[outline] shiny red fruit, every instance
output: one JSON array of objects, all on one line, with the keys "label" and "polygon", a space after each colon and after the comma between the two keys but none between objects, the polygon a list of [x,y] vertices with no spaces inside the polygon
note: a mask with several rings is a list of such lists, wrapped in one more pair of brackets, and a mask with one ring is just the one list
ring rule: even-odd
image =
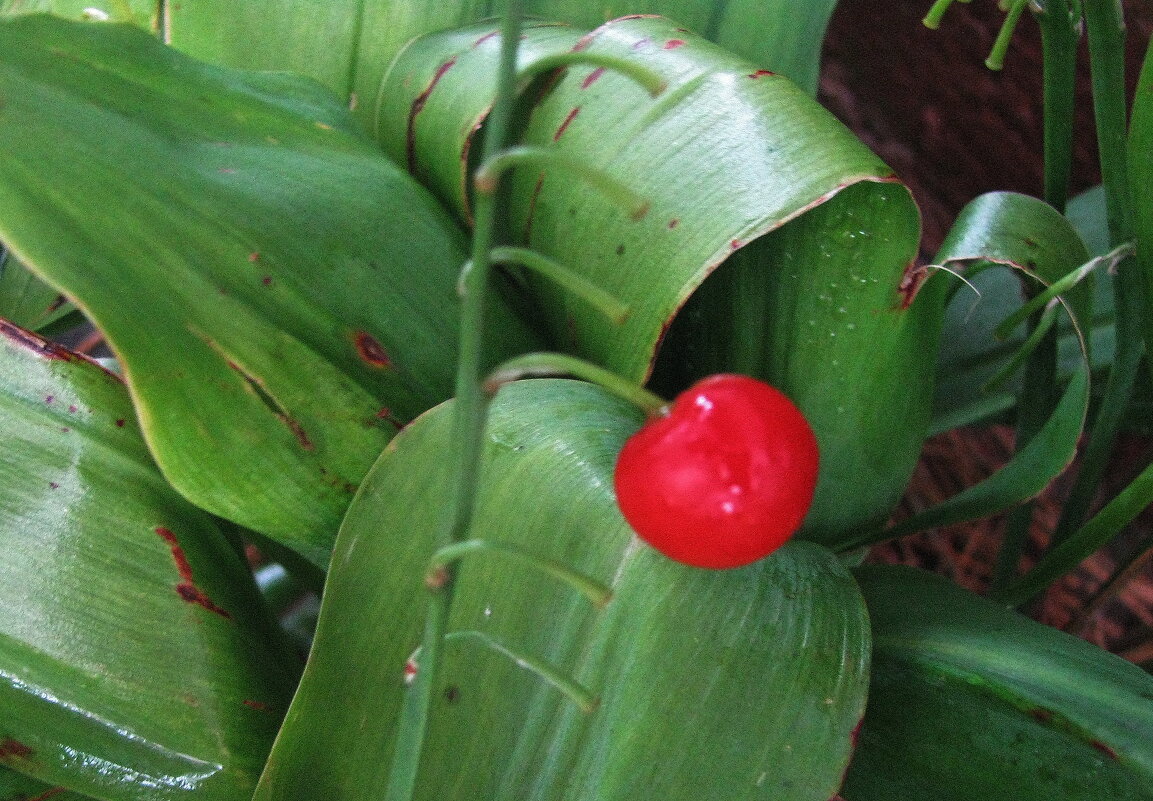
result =
[{"label": "shiny red fruit", "polygon": [[618,502],[624,517],[643,540],[676,561],[703,568],[733,568],[761,559],[780,547],[799,528],[811,504],[818,473],[818,445],[806,418],[784,394],[763,382],[745,376],[722,374],[705,378],[677,397],[667,415],[650,420],[624,444],[615,468],[614,481]]}]

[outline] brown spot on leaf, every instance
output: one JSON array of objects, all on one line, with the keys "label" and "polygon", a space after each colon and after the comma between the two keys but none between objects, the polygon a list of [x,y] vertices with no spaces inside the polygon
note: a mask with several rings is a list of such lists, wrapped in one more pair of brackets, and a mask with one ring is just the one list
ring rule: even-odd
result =
[{"label": "brown spot on leaf", "polygon": [[616,249],[615,253],[619,256],[624,255],[625,251],[625,246],[621,243]]},{"label": "brown spot on leaf", "polygon": [[115,425],[118,427],[124,427],[126,421],[122,418],[115,420]]},{"label": "brown spot on leaf", "polygon": [[409,112],[406,131],[406,150],[408,171],[414,175],[416,171],[415,136],[415,122],[417,117],[423,109],[436,86],[443,77],[456,64],[456,56],[439,66],[430,82],[423,92],[412,102]]},{"label": "brown spot on leaf", "polygon": [[58,489],[60,485],[56,482],[50,480],[49,485],[50,489],[54,489],[52,490]]},{"label": "brown spot on leaf", "polygon": [[918,291],[928,275],[928,270],[924,267],[911,262],[906,268],[898,287],[898,291],[902,297],[899,306],[900,310],[908,309],[913,302]]},{"label": "brown spot on leaf", "polygon": [[450,704],[456,703],[459,699],[460,695],[460,691],[458,687],[454,685],[449,685],[444,692],[445,699]]},{"label": "brown spot on leaf", "polygon": [[7,737],[0,741],[0,761],[6,761],[14,759],[26,759],[34,753],[33,749],[21,742],[10,737]]},{"label": "brown spot on leaf", "polygon": [[375,414],[373,422],[377,420],[382,420],[387,422],[396,428],[398,431],[403,428],[404,424],[393,415],[392,410],[388,407],[383,407]]},{"label": "brown spot on leaf", "polygon": [[1051,710],[1039,707],[1029,710],[1028,714],[1040,724],[1048,724],[1052,721],[1054,714]]},{"label": "brown spot on leaf", "polygon": [[674,218],[669,221],[667,225],[668,229],[672,230],[676,228],[679,224],[679,218]]},{"label": "brown spot on leaf", "polygon": [[52,301],[46,309],[47,313],[53,313],[69,301],[64,294],[60,294]]},{"label": "brown spot on leaf", "polygon": [[580,112],[581,108],[579,106],[572,109],[558,128],[553,135],[553,140],[554,142],[558,141]]},{"label": "brown spot on leaf", "polygon": [[601,77],[605,72],[605,67],[598,67],[591,72],[584,80],[581,85],[582,90],[587,89]]},{"label": "brown spot on leaf", "polygon": [[376,368],[390,368],[392,364],[390,357],[378,340],[365,331],[356,331],[354,335],[354,342],[360,358],[366,363]]},{"label": "brown spot on leaf", "polygon": [[248,261],[251,263],[255,263],[260,260],[260,252],[251,252],[248,257]]},{"label": "brown spot on leaf", "polygon": [[261,278],[263,286],[269,286],[272,284],[272,280],[271,276],[266,275]]},{"label": "brown spot on leaf", "polygon": [[254,710],[264,712],[269,710],[268,704],[254,700],[246,699],[242,701],[243,705]]}]

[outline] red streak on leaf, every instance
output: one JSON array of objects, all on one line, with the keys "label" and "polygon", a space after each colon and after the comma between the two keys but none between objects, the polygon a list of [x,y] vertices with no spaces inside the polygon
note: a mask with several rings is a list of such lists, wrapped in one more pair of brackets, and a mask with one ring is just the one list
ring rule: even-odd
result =
[{"label": "red streak on leaf", "polygon": [[60,485],[56,482],[52,481],[49,484],[50,488],[54,490],[59,488]]},{"label": "red streak on leaf", "polygon": [[926,268],[911,262],[906,268],[898,287],[898,291],[902,297],[899,307],[900,310],[907,310],[913,302],[918,291],[929,274]]},{"label": "red streak on leaf", "polygon": [[360,358],[369,365],[380,368],[388,368],[392,366],[390,357],[378,340],[366,332],[357,330],[354,335],[354,341]]},{"label": "red streak on leaf", "polygon": [[242,703],[247,707],[259,711],[268,711],[269,707],[267,704],[256,700],[245,699]]},{"label": "red streak on leaf", "polygon": [[69,405],[68,410],[68,412],[74,414],[78,411],[78,407],[74,405]]},{"label": "red streak on leaf", "polygon": [[60,293],[47,308],[45,312],[50,313],[56,311],[67,302],[67,297]]},{"label": "red streak on leaf", "polygon": [[1113,761],[1118,761],[1119,758],[1116,752],[1110,747],[1104,743],[1098,740],[1091,740],[1090,745],[1095,749],[1100,752]]},{"label": "red streak on leaf", "polygon": [[650,37],[645,37],[635,42],[632,46],[632,50],[637,51],[643,49],[652,43]]},{"label": "red streak on leaf", "polygon": [[1040,724],[1047,724],[1051,722],[1055,714],[1049,709],[1039,707],[1029,710],[1029,715]]},{"label": "red streak on leaf", "polygon": [[489,40],[499,36],[501,32],[498,30],[494,30],[482,36],[475,40],[472,46],[474,48]]},{"label": "red streak on leaf", "polygon": [[734,251],[739,249],[744,243],[736,239],[730,240],[730,249]]},{"label": "red streak on leaf", "polygon": [[260,252],[253,252],[249,254],[248,259],[249,262],[252,263],[259,261],[260,257]]},{"label": "red streak on leaf", "polygon": [[12,738],[5,738],[0,743],[0,760],[21,759],[25,759],[33,754],[33,749],[21,742]]},{"label": "red streak on leaf", "polygon": [[219,168],[218,172],[225,174],[235,174],[236,170],[233,168]]},{"label": "red streak on leaf", "polygon": [[168,543],[176,566],[182,581],[176,585],[176,590],[183,600],[199,605],[206,609],[227,619],[231,619],[230,613],[213,603],[204,592],[195,585],[191,566],[176,536],[170,529],[161,526],[154,529],[157,534]]},{"label": "red streak on leaf", "polygon": [[587,89],[601,77],[605,72],[605,67],[598,67],[589,74],[584,80],[581,85],[582,90]]},{"label": "red streak on leaf", "polygon": [[69,361],[83,360],[82,356],[54,343],[48,341],[5,320],[0,319],[0,334],[27,349],[42,357],[54,360]]},{"label": "red streak on leaf", "polygon": [[300,422],[287,415],[278,415],[295,437],[303,449],[310,451],[314,450],[314,445],[304,429]]},{"label": "red streak on leaf", "polygon": [[271,276],[262,276],[262,284],[265,286],[269,286],[272,284],[272,280]]},{"label": "red streak on leaf", "polygon": [[669,230],[675,229],[679,224],[679,218],[675,218],[670,220],[667,226]]},{"label": "red streak on leaf", "polygon": [[70,433],[71,429],[70,427],[61,427],[60,429],[61,433]]},{"label": "red streak on leaf", "polygon": [[668,50],[676,49],[685,45],[686,44],[684,40],[677,39],[673,39],[668,41],[664,44],[663,49]]},{"label": "red streak on leaf", "polygon": [[754,72],[748,75],[749,78],[756,79],[767,76],[772,76],[777,74],[769,70],[759,69]]},{"label": "red streak on leaf", "polygon": [[553,136],[553,140],[554,142],[558,141],[579,113],[581,109],[579,106],[572,109],[556,131]]},{"label": "red streak on leaf", "polygon": [[542,190],[545,175],[542,171],[539,176],[531,195],[525,226],[523,237],[526,243],[531,243],[531,239],[533,222],[539,196]]},{"label": "red streak on leaf", "polygon": [[67,788],[63,787],[54,787],[39,795],[26,800],[29,801],[45,801],[50,798],[66,791]]},{"label": "red streak on leaf", "polygon": [[571,52],[580,52],[586,50],[592,43],[596,37],[596,30],[581,37],[571,49]]},{"label": "red streak on leaf", "polygon": [[399,431],[405,426],[401,421],[394,417],[390,408],[386,407],[382,407],[375,415],[375,419],[383,420],[394,426]]},{"label": "red streak on leaf", "polygon": [[456,56],[440,65],[426,89],[412,102],[409,112],[406,133],[406,145],[407,165],[410,173],[415,174],[416,170],[415,137],[415,124],[416,118],[422,111],[436,86],[443,77],[456,63]]},{"label": "red streak on leaf", "polygon": [[49,405],[53,403],[55,398],[54,395],[47,395],[44,400],[44,403]]}]

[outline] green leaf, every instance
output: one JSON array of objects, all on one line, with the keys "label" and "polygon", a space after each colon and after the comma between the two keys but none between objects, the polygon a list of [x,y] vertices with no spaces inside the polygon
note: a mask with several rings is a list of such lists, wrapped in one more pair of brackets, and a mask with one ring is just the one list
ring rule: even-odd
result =
[{"label": "green leaf", "polygon": [[1153,351],[1153,200],[1148,189],[1153,183],[1153,43],[1147,50],[1132,107],[1128,146],[1128,163],[1137,247],[1136,267],[1143,275],[1145,311],[1143,316],[1146,357]]},{"label": "green leaf", "polygon": [[[1008,508],[1039,494],[1073,459],[1088,410],[1089,394],[1089,373],[1081,322],[1091,318],[1091,289],[1079,284],[1070,291],[1060,307],[1066,310],[1079,353],[1077,364],[1051,414],[1031,440],[1014,455],[1013,459],[987,479],[881,532],[861,529],[847,537],[852,545],[862,545],[928,528],[980,518]],[[1007,193],[993,193],[977,198],[963,210],[937,257],[938,264],[956,267],[996,264],[1011,267],[1045,285],[1061,277],[1088,257],[1083,244],[1066,219],[1038,199]],[[956,328],[948,332],[945,339],[966,337],[964,330]],[[970,302],[962,289],[959,301],[962,306]]]},{"label": "green leaf", "polygon": [[[866,521],[878,524],[888,516],[916,462],[927,422],[932,366],[944,284],[933,280],[911,304],[924,276],[911,269],[919,234],[917,212],[908,193],[887,168],[830,115],[785,78],[770,75],[659,18],[626,18],[603,26],[579,41],[583,52],[635,61],[665,77],[669,88],[655,100],[632,81],[598,67],[574,67],[553,83],[531,113],[526,141],[610,174],[650,201],[648,213],[638,220],[570,173],[518,169],[512,199],[512,236],[577,271],[631,308],[627,322],[618,326],[553,284],[524,275],[556,339],[571,352],[639,381],[656,369],[657,390],[671,394],[708,372],[734,371],[763,377],[790,395],[808,416],[822,447],[822,475],[805,535],[835,546],[846,529]],[[467,218],[464,172],[488,107],[499,42],[490,25],[417,39],[396,59],[385,81],[377,132],[385,148]],[[545,25],[526,28],[521,59],[574,48],[572,31]]]},{"label": "green leaf", "polygon": [[50,13],[76,20],[126,22],[157,32],[161,29],[162,7],[166,5],[166,0],[0,0],[0,15],[12,15],[36,13]]},{"label": "green leaf", "polygon": [[[186,52],[214,63],[248,69],[288,71],[314,78],[349,100],[355,115],[368,125],[374,120],[376,103],[382,96],[381,79],[388,66],[408,41],[421,35],[466,26],[496,16],[500,7],[489,0],[465,0],[448,4],[439,0],[367,3],[362,0],[330,0],[322,4],[302,4],[294,0],[199,0],[192,2],[166,4],[168,42]],[[593,5],[583,0],[527,0],[524,11],[534,17],[590,28],[624,14],[664,14],[764,68],[790,76],[812,96],[816,91],[820,46],[836,0],[809,0],[801,5],[787,0],[647,0],[641,3],[618,0]]]},{"label": "green leaf", "polygon": [[[149,444],[166,476],[181,493],[214,513],[280,540],[322,567],[354,488],[398,426],[451,393],[457,336],[455,278],[464,261],[463,236],[429,196],[378,153],[332,96],[314,84],[280,75],[245,74],[202,65],[125,26],[69,23],[49,18],[26,17],[0,22],[0,142],[6,154],[0,168],[0,236],[28,265],[74,298],[101,330],[123,364]],[[529,349],[533,340],[504,304],[496,303],[492,322],[507,353]]]},{"label": "green leaf", "polygon": [[68,791],[59,785],[53,786],[7,768],[0,767],[0,799],[7,801],[72,801],[90,801],[91,797]]},{"label": "green leaf", "polygon": [[176,495],[156,471],[136,425],[128,393],[120,379],[93,363],[0,320],[0,431],[5,432],[0,477],[0,692],[0,763],[44,781],[110,801],[174,798],[177,793],[195,793],[197,798],[230,801],[249,798],[290,696],[295,678],[293,661],[264,610],[242,557],[209,517]]},{"label": "green leaf", "polygon": [[[633,798],[826,800],[836,792],[864,699],[869,647],[868,626],[856,587],[832,554],[813,543],[795,542],[755,565],[732,571],[706,571],[674,563],[633,538],[616,507],[610,478],[618,449],[640,422],[637,410],[596,387],[575,381],[527,380],[506,386],[495,399],[487,435],[474,535],[556,559],[611,586],[615,597],[600,611],[572,588],[507,560],[476,555],[460,565],[450,630],[477,630],[556,668],[601,695],[600,708],[584,714],[554,689],[501,655],[462,639],[448,641],[419,784],[423,799],[556,799],[614,801]],[[420,639],[428,590],[424,584],[446,480],[443,454],[450,447],[451,407],[445,405],[420,418],[393,441],[366,481],[341,530],[310,664],[258,791],[256,799],[378,799],[393,747],[393,726],[404,692],[404,665]]]},{"label": "green leaf", "polygon": [[40,330],[64,318],[74,310],[74,306],[54,288],[40,280],[0,244],[0,317],[31,330]]},{"label": "green leaf", "polygon": [[945,801],[1002,798],[1045,801],[1075,799],[1110,801],[1153,798],[1153,678],[1135,666],[1085,642],[1039,624],[971,594],[936,576],[912,569],[875,566],[855,571],[867,601],[874,632],[874,657],[868,709],[842,796],[847,801],[929,798]]}]

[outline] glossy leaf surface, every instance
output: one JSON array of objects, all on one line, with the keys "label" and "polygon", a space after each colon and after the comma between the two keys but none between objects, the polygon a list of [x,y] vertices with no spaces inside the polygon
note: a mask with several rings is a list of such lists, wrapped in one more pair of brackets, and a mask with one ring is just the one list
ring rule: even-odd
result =
[{"label": "glossy leaf surface", "polygon": [[1025,618],[960,589],[940,577],[907,568],[869,567],[855,571],[868,603],[874,634],[874,661],[868,709],[842,796],[847,801],[864,801],[915,798],[967,801],[977,798],[1122,800],[1153,798],[1153,677],[1135,666],[1085,642]]},{"label": "glossy leaf surface", "polygon": [[[107,337],[123,364],[151,449],[172,485],[204,508],[280,540],[322,567],[355,487],[398,425],[450,394],[456,345],[456,276],[464,260],[462,235],[425,191],[396,169],[361,135],[337,100],[315,84],[281,75],[248,74],[208,67],[170,50],[142,31],[119,25],[68,23],[43,16],[0,21],[0,145],[0,236],[29,266],[74,298]],[[531,339],[509,311],[497,304],[492,321],[510,350],[528,349]]]},{"label": "glossy leaf surface", "polygon": [[265,613],[243,559],[208,516],[176,495],[156,470],[142,441],[124,383],[95,364],[0,321],[0,554],[0,763],[49,783],[112,801],[188,797],[216,801],[248,799],[292,691],[296,668]]},{"label": "glossy leaf surface", "polygon": [[[649,202],[643,219],[634,219],[576,172],[544,164],[516,170],[511,233],[629,304],[633,313],[618,326],[547,282],[527,279],[555,337],[566,349],[641,381],[656,367],[658,389],[670,396],[710,372],[754,374],[786,392],[803,409],[821,442],[822,474],[806,535],[834,545],[849,526],[884,520],[899,495],[919,452],[925,423],[943,285],[930,281],[913,304],[922,277],[910,269],[919,237],[917,209],[889,169],[794,84],[712,46],[664,18],[626,18],[603,25],[572,46],[570,33],[547,26],[526,29],[525,60],[551,48],[625,59],[656,71],[669,86],[656,100],[627,79],[600,67],[575,67],[552,83],[531,114],[526,141],[552,154],[605,171]],[[467,217],[462,188],[474,132],[486,113],[499,40],[491,27],[480,26],[414,41],[398,58],[386,79],[378,133],[385,148]]]},{"label": "glossy leaf surface", "polygon": [[[529,656],[548,662],[601,695],[600,707],[587,714],[512,661],[474,644],[449,641],[419,784],[421,799],[721,799],[770,798],[826,801],[838,787],[864,701],[869,645],[868,626],[856,587],[832,554],[813,543],[792,542],[768,559],[738,570],[708,571],[673,563],[634,538],[618,514],[611,490],[615,453],[640,422],[637,411],[586,383],[536,379],[509,385],[497,396],[488,430],[474,537],[492,538],[562,562],[610,585],[615,597],[599,612],[573,590],[518,563],[478,554],[460,566],[450,630],[478,630]],[[341,530],[310,665],[257,793],[256,799],[378,799],[392,750],[392,729],[404,690],[405,663],[420,638],[426,602],[425,576],[440,511],[451,419],[447,405],[419,419],[396,438],[367,479]]]}]

